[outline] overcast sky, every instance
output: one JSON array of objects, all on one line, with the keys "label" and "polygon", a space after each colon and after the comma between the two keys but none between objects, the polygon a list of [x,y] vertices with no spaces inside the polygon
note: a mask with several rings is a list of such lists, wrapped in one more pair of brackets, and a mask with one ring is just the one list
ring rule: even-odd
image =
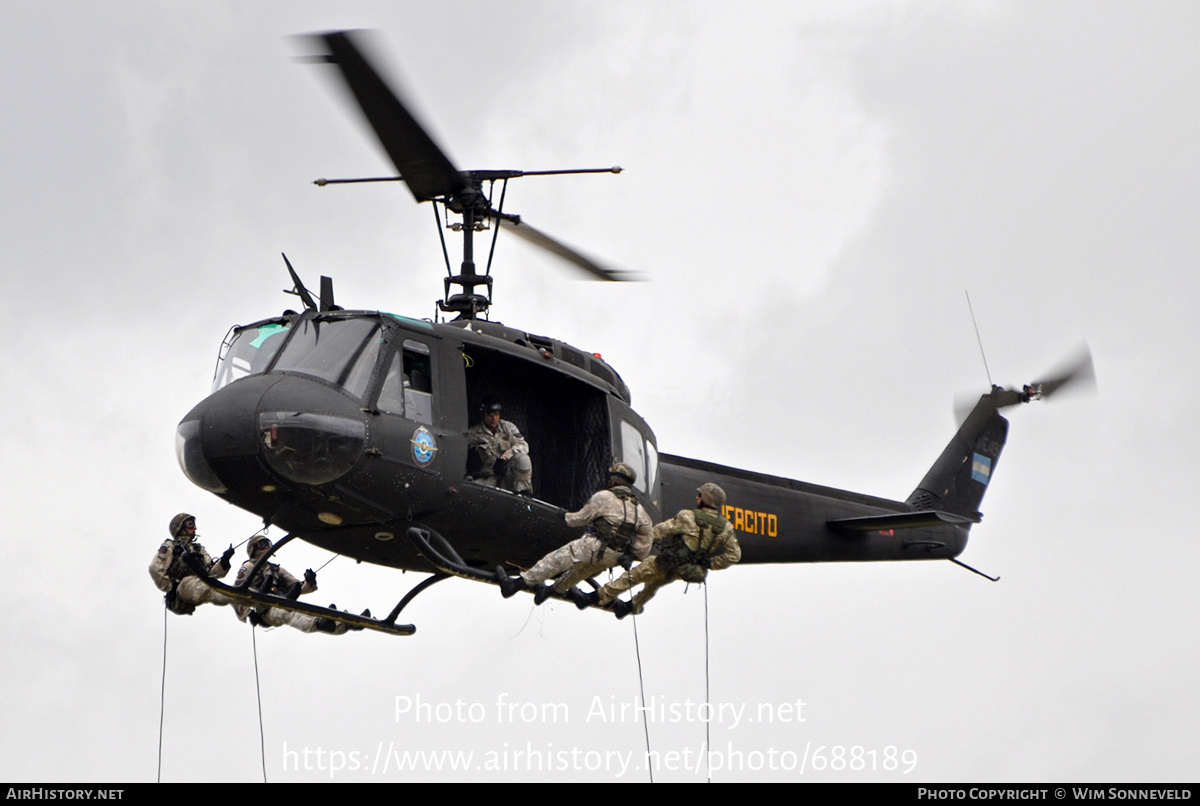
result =
[{"label": "overcast sky", "polygon": [[[310,284],[332,274],[341,305],[431,317],[445,268],[430,217],[401,186],[313,187],[313,178],[385,174],[391,167],[319,67],[295,63],[297,33],[342,28],[378,28],[380,51],[460,168],[625,167],[621,175],[527,178],[510,185],[506,210],[651,282],[600,287],[511,238],[498,246],[494,319],[601,353],[625,378],[662,451],[903,500],[953,434],[952,401],[989,385],[963,292],[969,291],[994,382],[1031,382],[1086,340],[1094,354],[1100,392],[1011,410],[1009,439],[962,560],[1003,579],[994,584],[946,562],[742,567],[714,574],[707,593],[675,584],[637,622],[646,698],[683,716],[648,725],[660,780],[702,780],[705,725],[685,705],[704,701],[707,631],[715,781],[1195,781],[1200,718],[1195,539],[1197,339],[1187,321],[1200,304],[1200,5],[1184,2],[717,3],[578,2],[184,3],[8,3],[0,36],[1,268],[9,323],[3,344],[4,644],[0,778],[43,782],[155,780],[165,617],[146,568],[176,511],[196,514],[203,543],[214,553],[253,534],[258,521],[188,483],[174,460],[175,425],[206,393],[225,330],[291,307],[281,250]],[[607,710],[639,697],[633,623],[452,579],[423,594],[405,611],[415,637],[306,635],[284,628],[255,635],[269,780],[645,781],[643,724]],[[223,607],[167,622],[162,780],[261,780],[253,633]],[[316,603],[386,612],[420,577],[337,559],[321,571]],[[470,752],[466,770],[395,770],[402,753]],[[328,554],[301,544],[278,558],[295,573],[327,562]]]}]

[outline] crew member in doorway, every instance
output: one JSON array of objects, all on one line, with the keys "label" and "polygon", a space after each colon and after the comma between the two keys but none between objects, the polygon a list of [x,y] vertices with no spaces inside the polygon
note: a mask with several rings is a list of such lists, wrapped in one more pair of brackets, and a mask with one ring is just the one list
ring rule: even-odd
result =
[{"label": "crew member in doorway", "polygon": [[690,583],[705,582],[708,570],[719,570],[737,563],[741,558],[741,551],[732,525],[720,514],[727,499],[723,489],[714,483],[706,483],[697,490],[696,508],[681,511],[673,518],[654,526],[653,537],[660,545],[659,553],[589,596],[590,602],[604,606],[616,599],[619,594],[639,584],[644,586],[633,598],[632,604],[617,600],[613,609],[619,619],[632,612],[640,614],[646,602],[650,600],[661,586],[680,579]]},{"label": "crew member in doorway", "polygon": [[196,519],[188,513],[179,513],[171,519],[169,526],[170,538],[161,545],[149,567],[149,572],[157,588],[165,593],[165,602],[168,609],[177,614],[190,616],[198,605],[208,603],[227,606],[230,602],[226,597],[212,589],[193,573],[183,561],[183,554],[188,553],[196,554],[211,577],[217,579],[223,578],[229,571],[234,550],[231,545],[216,562],[210,556],[202,544],[197,542]]},{"label": "crew member in doorway", "polygon": [[585,534],[547,555],[531,568],[517,577],[509,578],[501,568],[497,569],[497,580],[506,599],[524,587],[535,590],[535,602],[540,604],[549,594],[551,587],[544,584],[546,580],[557,578],[551,588],[560,593],[571,591],[572,599],[582,608],[588,605],[588,596],[575,587],[579,582],[621,563],[628,569],[634,559],[641,560],[647,556],[652,545],[652,522],[647,512],[637,499],[631,487],[636,482],[636,472],[627,463],[616,463],[609,469],[609,487],[593,495],[580,511],[565,514],[566,524],[571,527],[587,526]]},{"label": "crew member in doorway", "polygon": [[532,466],[528,444],[516,426],[510,421],[501,419],[502,405],[498,402],[487,398],[481,406],[482,420],[468,430],[469,465],[468,473],[472,478],[485,484],[528,496],[533,495]]},{"label": "crew member in doorway", "polygon": [[[287,625],[303,632],[319,631],[339,635],[347,631],[347,625],[328,618],[311,616],[275,607],[255,607],[240,603],[234,606],[238,617],[242,621],[249,619],[252,625],[274,627]],[[252,591],[294,599],[303,594],[317,591],[316,573],[309,569],[305,571],[303,583],[279,565],[267,562],[251,581],[249,587]],[[253,538],[247,547],[248,560],[243,563],[237,575],[236,584],[241,587],[253,570],[258,561],[271,547],[271,540],[263,534]]]}]

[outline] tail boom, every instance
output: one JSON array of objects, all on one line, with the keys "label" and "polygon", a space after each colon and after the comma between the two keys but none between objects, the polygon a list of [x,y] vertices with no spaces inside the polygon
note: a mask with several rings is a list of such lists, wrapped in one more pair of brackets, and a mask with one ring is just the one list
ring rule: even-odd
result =
[{"label": "tail boom", "polygon": [[743,552],[741,563],[848,562],[953,558],[965,548],[970,519],[940,513],[916,511],[906,503],[671,455],[661,454],[664,515],[694,506],[698,486],[713,481],[725,490],[728,501],[723,514],[734,527]]}]

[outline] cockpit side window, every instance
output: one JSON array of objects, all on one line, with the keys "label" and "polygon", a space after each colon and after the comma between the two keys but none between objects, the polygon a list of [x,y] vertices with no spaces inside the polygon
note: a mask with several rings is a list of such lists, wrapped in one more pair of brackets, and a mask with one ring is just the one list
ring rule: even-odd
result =
[{"label": "cockpit side window", "polygon": [[223,346],[214,377],[212,392],[217,390],[240,378],[263,373],[286,338],[290,325],[285,322],[267,322],[256,325],[234,329],[231,337]]},{"label": "cockpit side window", "polygon": [[309,375],[337,384],[356,397],[363,399],[383,342],[383,332],[380,321],[375,318],[335,319],[335,320],[306,319],[296,327],[296,331],[274,367],[273,371],[283,371]]},{"label": "cockpit side window", "polygon": [[379,411],[404,416],[411,420],[425,424],[432,424],[432,367],[429,347],[423,343],[410,339],[406,339],[401,350],[396,351],[389,362],[387,373],[376,404]]},{"label": "cockpit side window", "polygon": [[404,387],[402,365],[402,352],[396,351],[389,362],[383,385],[375,407],[382,412],[404,416],[404,406],[403,395]]}]

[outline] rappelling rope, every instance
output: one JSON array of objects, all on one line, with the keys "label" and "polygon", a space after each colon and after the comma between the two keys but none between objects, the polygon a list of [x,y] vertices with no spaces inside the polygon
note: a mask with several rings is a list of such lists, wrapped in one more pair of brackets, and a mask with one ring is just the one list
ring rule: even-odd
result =
[{"label": "rappelling rope", "polygon": [[[711,716],[712,712],[710,676],[710,642],[707,585],[702,585],[704,592],[705,659],[704,665],[705,677],[705,700],[710,718],[706,720],[705,758],[707,782],[711,784]],[[633,624],[641,701],[645,704],[644,678],[640,654],[640,644],[638,636],[636,608],[630,611]],[[650,757],[649,720],[644,720],[643,724],[648,760]],[[647,767],[650,777],[650,782],[653,783],[653,767],[648,763]],[[630,602],[633,608],[632,588]]]},{"label": "rappelling rope", "polygon": [[267,528],[259,529],[233,547],[235,549],[239,549],[252,539],[260,535],[266,536]]},{"label": "rappelling rope", "polygon": [[[267,536],[268,527],[258,530],[253,534],[234,547],[236,548],[240,548],[250,540],[259,535]],[[341,556],[340,553],[335,555],[318,568],[317,568],[315,573],[322,570],[334,560]]]},{"label": "rappelling rope", "polygon": [[167,646],[167,630],[168,612],[164,598],[163,662],[162,667],[162,678],[160,692],[160,718],[158,752],[158,765],[156,782],[161,784],[161,766],[165,704],[165,689]]},{"label": "rappelling rope", "polygon": [[[637,616],[635,610],[631,610],[635,643],[635,655],[637,663],[641,701],[644,707],[646,701],[645,694],[643,669],[640,654],[640,644],[637,629]],[[646,759],[650,760],[650,742],[648,725],[650,720],[643,720],[646,748]],[[650,778],[650,782],[653,783],[653,767],[648,763],[647,768]],[[631,608],[633,607],[633,596],[632,585],[629,590]],[[613,569],[609,568],[609,581],[613,581]]]},{"label": "rappelling rope", "polygon": [[[635,611],[631,611],[632,615],[635,643],[635,651],[637,662],[639,681],[639,686],[642,704],[645,706],[646,701],[644,689],[644,682],[642,664],[640,656],[640,644],[638,639],[637,624],[637,616]],[[648,725],[650,720],[644,719],[643,724],[646,746],[646,757],[649,762],[651,755],[649,732]],[[647,768],[650,778],[650,783],[653,783],[653,764],[647,763]],[[631,604],[632,602],[632,591],[631,593]]]},{"label": "rappelling rope", "polygon": [[[163,659],[160,689],[160,716],[156,781],[161,784],[161,768],[165,711],[165,692],[168,625],[168,610],[164,597]],[[254,662],[256,690],[260,733],[260,754],[263,777],[263,782],[268,783],[265,762],[265,734],[262,713],[262,705],[257,654],[256,629],[252,624],[252,649]],[[266,533],[266,528],[256,531],[238,544],[235,548],[240,548],[257,535]],[[341,554],[336,554],[317,570],[323,569]]]},{"label": "rappelling rope", "polygon": [[706,757],[705,762],[707,774],[707,782],[711,784],[711,733],[712,711],[710,688],[710,674],[709,661],[710,657],[709,644],[709,614],[707,590],[707,585],[703,584],[704,591],[705,639],[705,673],[706,695],[705,701],[708,706],[708,713],[709,719],[706,720]]},{"label": "rappelling rope", "polygon": [[251,624],[256,688],[256,693],[258,704],[258,712],[260,732],[260,750],[263,778],[263,783],[267,783],[267,779],[265,763],[265,740],[262,715],[261,692],[259,681],[259,674],[256,641],[256,628]]}]

